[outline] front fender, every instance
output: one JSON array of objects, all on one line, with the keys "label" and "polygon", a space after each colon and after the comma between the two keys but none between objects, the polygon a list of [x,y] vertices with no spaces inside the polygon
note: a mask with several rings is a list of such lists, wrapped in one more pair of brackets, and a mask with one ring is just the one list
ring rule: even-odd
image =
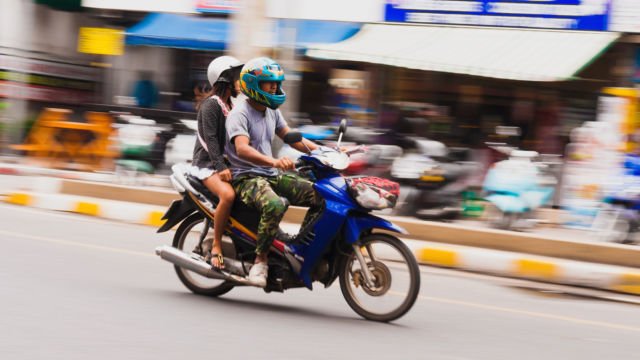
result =
[{"label": "front fender", "polygon": [[347,219],[346,222],[344,238],[349,245],[357,242],[363,232],[367,232],[373,229],[378,229],[387,230],[403,234],[408,234],[408,232],[403,228],[392,223],[391,222],[376,216],[368,214],[360,214],[354,215],[350,214]]}]

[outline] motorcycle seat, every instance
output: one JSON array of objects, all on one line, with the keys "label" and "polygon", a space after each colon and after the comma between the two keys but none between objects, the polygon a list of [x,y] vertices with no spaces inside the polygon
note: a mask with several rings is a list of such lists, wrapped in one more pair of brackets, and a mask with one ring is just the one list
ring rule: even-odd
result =
[{"label": "motorcycle seat", "polygon": [[215,205],[217,205],[219,200],[214,194],[210,192],[208,188],[203,184],[201,180],[190,174],[186,174],[186,177],[190,185],[196,190],[203,195],[208,199]]},{"label": "motorcycle seat", "polygon": [[[231,216],[252,231],[257,232],[259,220],[258,210],[251,206],[248,206],[237,197],[236,196],[232,209]],[[190,184],[193,188],[211,201],[214,205],[218,205],[219,199],[214,194],[210,192],[208,188],[203,184],[201,180],[189,174],[185,175]],[[288,199],[284,197],[280,197],[287,209],[291,205]]]}]

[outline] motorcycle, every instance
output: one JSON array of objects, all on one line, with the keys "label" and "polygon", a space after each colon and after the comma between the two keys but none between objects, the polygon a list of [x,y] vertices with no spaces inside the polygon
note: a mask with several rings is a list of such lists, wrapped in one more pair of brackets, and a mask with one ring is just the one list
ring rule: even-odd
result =
[{"label": "motorcycle", "polygon": [[[390,173],[390,169],[394,159],[402,155],[402,148],[396,145],[376,144],[377,138],[385,133],[383,130],[367,128],[358,128],[357,133],[343,138],[343,147],[357,147],[360,145],[367,145],[362,147],[363,151],[356,153],[351,156],[349,166],[342,172],[346,175],[360,175],[364,174],[373,176],[388,177]],[[304,138],[311,140],[319,144],[330,146],[335,146],[337,139],[335,130],[326,125],[303,125],[298,130],[302,133]],[[300,157],[302,153],[285,144],[278,150],[278,157],[286,156],[294,160]]]},{"label": "motorcycle", "polygon": [[537,221],[531,218],[534,211],[551,201],[557,180],[550,170],[551,162],[533,161],[541,156],[536,151],[525,151],[507,146],[489,146],[495,150],[505,154],[510,158],[495,163],[488,172],[484,181],[483,188],[486,194],[485,199],[495,207],[498,212],[491,221],[493,227],[506,230],[515,229],[524,229],[532,227]]},{"label": "motorcycle", "polygon": [[120,158],[115,161],[116,167],[116,174],[122,182],[136,182],[135,178],[142,174],[156,174],[166,172],[170,165],[181,161],[190,160],[193,152],[193,144],[195,140],[195,121],[183,120],[173,123],[168,127],[157,126],[155,120],[145,119],[134,116],[124,114],[119,116],[119,121],[125,124],[118,124],[119,132],[119,138]]},{"label": "motorcycle", "polygon": [[[362,197],[352,190],[364,183],[342,176],[340,172],[349,166],[349,154],[336,148],[320,147],[301,156],[296,163],[296,170],[314,182],[314,188],[324,200],[323,211],[301,228],[299,233],[291,239],[280,231],[273,243],[268,260],[269,270],[265,292],[282,292],[287,289],[302,287],[313,289],[312,284],[315,280],[328,288],[338,278],[345,301],[355,312],[366,319],[385,322],[395,320],[408,312],[417,298],[420,286],[420,272],[415,258],[406,245],[388,232],[407,233],[401,227],[371,214],[371,210],[395,204],[379,202],[386,199],[366,197],[377,189],[365,188]],[[156,249],[156,254],[173,264],[178,277],[185,286],[196,294],[218,296],[226,293],[235,287],[251,285],[246,278],[255,258],[256,236],[259,218],[257,211],[237,201],[234,205],[223,239],[224,270],[215,269],[204,260],[207,234],[212,227],[217,200],[199,180],[186,174],[176,165],[170,181],[183,198],[173,202],[163,217],[166,221],[157,232],[165,232],[179,224],[171,246],[162,246]],[[293,144],[302,141],[301,133],[291,132],[284,139],[286,143]],[[339,143],[346,129],[346,122],[341,122],[339,130]]]},{"label": "motorcycle", "polygon": [[415,216],[425,220],[452,220],[458,218],[462,213],[463,192],[467,190],[468,179],[479,169],[479,165],[472,161],[467,161],[468,149],[447,148],[443,143],[418,137],[406,137],[402,140],[405,146],[413,150],[395,159],[391,167],[391,175],[393,179],[401,183],[403,187],[401,193],[400,205],[394,210],[393,215]]},{"label": "motorcycle", "polygon": [[616,242],[624,244],[634,244],[636,241],[636,236],[640,229],[640,158],[638,155],[626,154],[623,163],[624,172],[617,181],[612,181],[605,189],[605,195],[602,199],[603,203],[598,211],[594,221],[593,228],[601,230],[598,236],[600,240],[607,241]]}]

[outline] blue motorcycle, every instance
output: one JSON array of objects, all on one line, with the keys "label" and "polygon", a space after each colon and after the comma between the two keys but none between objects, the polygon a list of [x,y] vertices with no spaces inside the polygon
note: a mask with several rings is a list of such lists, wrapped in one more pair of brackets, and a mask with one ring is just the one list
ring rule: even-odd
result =
[{"label": "blue motorcycle", "polygon": [[[324,208],[321,214],[304,226],[296,236],[287,236],[282,232],[274,240],[269,256],[269,271],[265,292],[282,292],[289,288],[305,287],[311,290],[314,280],[328,288],[338,278],[342,293],[351,309],[366,319],[385,322],[395,320],[409,311],[417,299],[420,287],[420,271],[414,256],[405,244],[388,232],[407,233],[404,229],[372,214],[371,210],[394,206],[398,195],[391,189],[385,190],[385,179],[345,178],[339,173],[349,165],[349,154],[332,148],[322,147],[300,157],[296,164],[297,171],[313,181],[315,190],[324,198]],[[165,222],[157,232],[164,232],[179,224],[172,246],[162,246],[156,249],[157,255],[173,264],[180,281],[194,293],[211,296],[223,295],[236,286],[250,286],[246,278],[255,258],[256,236],[258,224],[258,212],[238,201],[234,205],[223,240],[224,270],[215,269],[205,261],[204,257],[211,245],[211,237],[207,235],[212,227],[217,200],[199,180],[186,174],[185,169],[175,166],[170,180],[183,199],[174,201],[164,216]],[[285,138],[285,143],[292,144],[302,140],[301,133],[291,132]],[[346,129],[346,121],[340,124],[338,145]]]}]

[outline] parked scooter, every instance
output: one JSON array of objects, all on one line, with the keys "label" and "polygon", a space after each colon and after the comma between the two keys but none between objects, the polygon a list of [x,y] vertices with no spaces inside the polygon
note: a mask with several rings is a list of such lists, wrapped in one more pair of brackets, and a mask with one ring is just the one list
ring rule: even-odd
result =
[{"label": "parked scooter", "polygon": [[532,218],[533,212],[549,202],[552,198],[557,180],[550,172],[550,164],[539,160],[540,156],[537,152],[519,150],[510,146],[490,145],[491,148],[508,156],[508,159],[496,162],[488,172],[484,181],[483,188],[486,193],[485,200],[493,204],[498,213],[490,221],[492,226],[501,229],[517,229],[521,230],[532,227],[538,222]]},{"label": "parked scooter", "polygon": [[134,178],[141,174],[152,174],[161,172],[175,163],[186,161],[191,159],[195,137],[195,131],[189,129],[189,125],[184,121],[172,123],[170,127],[159,127],[154,120],[146,119],[128,115],[121,115],[118,120],[122,123],[118,125],[120,156],[116,161],[116,173],[121,179]]},{"label": "parked scooter", "polygon": [[603,200],[604,204],[594,220],[594,227],[601,230],[599,235],[601,239],[605,241],[616,242],[624,244],[631,244],[635,242],[635,237],[640,228],[640,157],[636,155],[626,155],[624,161],[625,174],[621,177],[621,181],[607,190]]},{"label": "parked scooter", "polygon": [[394,160],[391,169],[391,175],[394,180],[401,183],[400,199],[392,214],[413,216],[428,220],[452,220],[462,215],[462,193],[467,190],[468,180],[480,167],[478,163],[469,160],[469,150],[460,148],[448,148],[441,142],[418,137],[407,136],[403,140],[405,146],[412,149]]},{"label": "parked scooter", "polygon": [[[269,256],[269,271],[265,291],[283,291],[290,288],[305,287],[312,290],[312,282],[317,281],[327,287],[339,279],[342,294],[351,308],[366,319],[378,321],[391,321],[404,315],[414,304],[420,290],[420,273],[416,260],[408,247],[396,237],[379,231],[404,232],[401,228],[372,214],[370,210],[393,206],[397,195],[397,184],[380,179],[346,178],[340,174],[349,164],[348,154],[328,147],[322,147],[300,157],[296,165],[297,172],[308,176],[325,205],[321,214],[313,219],[289,242],[280,241],[281,236],[274,240]],[[215,269],[204,260],[203,244],[213,223],[217,200],[200,181],[176,166],[171,177],[175,189],[182,195],[182,199],[174,201],[163,218],[167,221],[157,232],[164,232],[179,224],[172,246],[162,246],[156,249],[157,256],[174,264],[177,275],[186,287],[196,294],[218,296],[229,292],[233,287],[251,285],[246,278],[255,258],[256,236],[259,221],[257,211],[237,201],[234,205],[223,239],[224,269]],[[302,140],[300,133],[290,132],[284,139],[289,143],[296,143]],[[339,138],[346,129],[345,121],[340,127]],[[384,185],[391,185],[387,192]]]}]

